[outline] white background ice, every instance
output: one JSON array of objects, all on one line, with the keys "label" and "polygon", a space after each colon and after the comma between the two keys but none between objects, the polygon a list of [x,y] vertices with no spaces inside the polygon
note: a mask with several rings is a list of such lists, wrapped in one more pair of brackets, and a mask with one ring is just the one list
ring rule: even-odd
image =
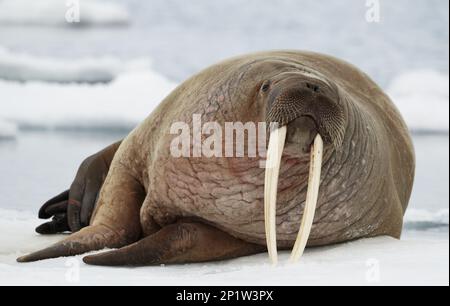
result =
[{"label": "white background ice", "polygon": [[410,128],[417,131],[426,130],[448,132],[449,128],[449,76],[430,70],[425,70],[421,71],[412,71],[401,75],[394,79],[387,89],[388,93],[401,112]]},{"label": "white background ice", "polygon": [[8,139],[15,138],[17,134],[17,127],[15,123],[13,123],[3,120],[0,119],[0,139]]},{"label": "white background ice", "polygon": [[[92,60],[88,61],[82,61],[77,65],[66,65],[60,62],[50,63],[45,68],[44,61],[37,61],[44,75],[38,75],[35,69],[32,76],[23,76],[43,80],[58,77],[60,81],[77,79],[87,81],[89,77],[95,77],[91,72],[97,69],[98,74],[109,75],[114,80],[110,83],[100,83],[95,85],[70,83],[66,84],[49,83],[36,81],[23,83],[0,80],[0,89],[1,95],[9,98],[3,100],[0,106],[0,119],[6,119],[20,127],[28,127],[52,129],[57,128],[66,128],[103,129],[111,127],[118,127],[133,128],[149,114],[176,85],[161,75],[154,72],[149,68],[149,61],[141,60],[121,65],[119,60],[110,60],[100,61]],[[79,67],[79,74],[69,67]],[[1,75],[2,61],[0,52],[0,75]],[[30,66],[34,66],[36,62],[30,61]],[[16,74],[15,71],[8,70],[11,74]],[[108,65],[109,61],[113,65]],[[24,67],[19,67],[24,71]]]},{"label": "white background ice", "polygon": [[[68,8],[73,6],[76,1],[48,0],[31,1],[29,0],[2,0],[0,3],[0,24],[31,25],[62,26],[66,26],[70,25],[66,20],[65,16]],[[83,2],[80,6],[82,17],[83,25],[98,25],[96,26],[128,24],[129,20],[129,13],[125,8],[117,3],[113,3],[103,0],[91,0]]]},{"label": "white background ice", "polygon": [[19,82],[36,81],[60,83],[106,83],[112,81],[120,74],[136,68],[145,69],[150,67],[150,63],[148,59],[137,59],[132,61],[126,62],[114,57],[105,57],[74,59],[66,59],[66,60],[43,57],[38,57],[23,53],[13,53],[0,47],[0,79]]}]

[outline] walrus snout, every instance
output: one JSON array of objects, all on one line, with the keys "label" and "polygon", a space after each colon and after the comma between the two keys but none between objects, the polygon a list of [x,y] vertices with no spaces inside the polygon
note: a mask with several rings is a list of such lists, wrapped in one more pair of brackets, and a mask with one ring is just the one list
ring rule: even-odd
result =
[{"label": "walrus snout", "polygon": [[[267,109],[266,121],[270,123],[275,122],[282,126],[288,126],[288,132],[287,139],[288,143],[295,143],[300,144],[304,153],[308,153],[315,136],[319,134],[323,137],[323,141],[327,144],[332,144],[336,149],[340,147],[345,133],[345,117],[343,107],[339,95],[337,87],[331,86],[327,82],[318,80],[314,78],[307,78],[303,76],[292,76],[285,79],[276,81],[271,85],[269,94],[267,94]],[[265,90],[268,91],[266,84]]]}]

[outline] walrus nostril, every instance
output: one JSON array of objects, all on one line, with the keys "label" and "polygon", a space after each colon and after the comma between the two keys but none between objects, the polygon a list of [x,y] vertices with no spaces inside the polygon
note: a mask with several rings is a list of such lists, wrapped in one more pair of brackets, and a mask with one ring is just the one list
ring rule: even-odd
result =
[{"label": "walrus nostril", "polygon": [[312,91],[314,92],[318,92],[320,90],[319,86],[309,83],[306,83],[306,87]]}]

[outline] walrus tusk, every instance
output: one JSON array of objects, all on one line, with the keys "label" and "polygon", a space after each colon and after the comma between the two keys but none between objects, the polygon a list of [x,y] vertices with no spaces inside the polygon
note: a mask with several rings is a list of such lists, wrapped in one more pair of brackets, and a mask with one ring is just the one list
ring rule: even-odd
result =
[{"label": "walrus tusk", "polygon": [[317,133],[311,152],[310,170],[309,174],[308,187],[304,211],[300,228],[291,256],[290,261],[294,263],[298,261],[303,254],[305,248],[310,234],[315,214],[318,197],[320,182],[322,162],[323,152],[323,141],[320,135]]},{"label": "walrus tusk", "polygon": [[271,131],[267,153],[265,180],[265,190],[264,194],[265,204],[265,227],[267,246],[270,258],[273,264],[276,265],[278,260],[277,251],[276,228],[276,212],[277,190],[281,159],[286,137],[287,127],[284,126],[272,132]]}]

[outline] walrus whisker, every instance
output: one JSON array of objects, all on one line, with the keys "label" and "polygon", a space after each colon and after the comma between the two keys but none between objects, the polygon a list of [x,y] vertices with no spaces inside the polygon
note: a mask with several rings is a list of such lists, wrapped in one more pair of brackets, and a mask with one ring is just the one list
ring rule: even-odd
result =
[{"label": "walrus whisker", "polygon": [[281,159],[285,143],[287,131],[287,127],[284,126],[270,133],[269,145],[267,152],[267,156],[265,178],[265,191],[264,195],[265,207],[265,227],[267,246],[270,258],[273,264],[276,265],[278,260],[277,251],[276,228],[276,212],[277,190]]},{"label": "walrus whisker", "polygon": [[310,234],[315,214],[317,203],[320,184],[321,171],[323,154],[323,141],[321,136],[318,133],[312,146],[311,155],[309,176],[308,183],[308,187],[304,211],[299,232],[291,255],[290,261],[296,263],[303,254],[305,248]]}]

